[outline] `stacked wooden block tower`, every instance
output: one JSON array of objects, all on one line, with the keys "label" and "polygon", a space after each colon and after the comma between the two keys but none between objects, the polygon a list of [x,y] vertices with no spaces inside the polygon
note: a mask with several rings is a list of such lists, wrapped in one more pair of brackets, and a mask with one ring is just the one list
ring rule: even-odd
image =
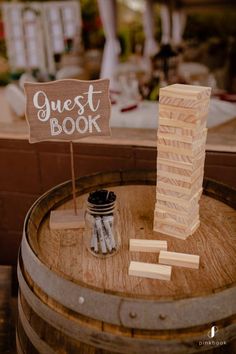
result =
[{"label": "stacked wooden block tower", "polygon": [[156,202],[154,216],[154,231],[160,232],[166,234],[179,238],[184,239],[195,232],[199,225],[199,201],[202,191],[202,186],[204,170],[205,150],[205,145],[207,133],[206,124],[211,91],[208,87],[174,84],[160,89],[159,110],[158,147]]}]

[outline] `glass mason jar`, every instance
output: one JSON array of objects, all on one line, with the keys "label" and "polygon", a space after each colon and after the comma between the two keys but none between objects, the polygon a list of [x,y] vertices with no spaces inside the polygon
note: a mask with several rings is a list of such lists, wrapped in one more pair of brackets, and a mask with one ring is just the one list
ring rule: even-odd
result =
[{"label": "glass mason jar", "polygon": [[89,194],[87,204],[87,208],[85,213],[86,229],[85,235],[87,250],[95,256],[102,258],[106,258],[115,254],[116,254],[120,246],[120,239],[117,224],[116,196],[113,192],[106,190],[98,190]]}]

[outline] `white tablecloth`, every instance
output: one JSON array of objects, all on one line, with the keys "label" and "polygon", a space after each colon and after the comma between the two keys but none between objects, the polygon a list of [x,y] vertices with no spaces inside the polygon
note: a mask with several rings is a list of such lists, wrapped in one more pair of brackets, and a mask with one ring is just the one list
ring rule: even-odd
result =
[{"label": "white tablecloth", "polygon": [[[150,129],[156,129],[158,125],[158,103],[146,101],[140,103],[138,108],[128,112],[120,112],[121,107],[118,103],[112,106],[111,123],[111,127],[141,128]],[[236,103],[231,103],[212,98],[210,104],[209,113],[207,123],[207,127],[211,127],[219,125],[231,120],[236,117]]]}]

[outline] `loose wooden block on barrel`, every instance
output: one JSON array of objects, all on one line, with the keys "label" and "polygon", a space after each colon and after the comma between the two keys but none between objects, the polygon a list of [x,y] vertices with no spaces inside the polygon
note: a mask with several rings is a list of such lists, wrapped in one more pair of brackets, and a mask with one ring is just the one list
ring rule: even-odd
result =
[{"label": "loose wooden block on barrel", "polygon": [[130,251],[141,252],[158,252],[161,250],[167,250],[167,241],[157,240],[139,239],[130,239],[129,247]]},{"label": "loose wooden block on barrel", "polygon": [[182,253],[173,252],[167,251],[161,251],[159,255],[159,262],[160,264],[164,264],[182,267],[186,267],[196,269],[200,268],[199,267],[200,258],[199,255],[186,254]]},{"label": "loose wooden block on barrel", "polygon": [[128,272],[130,276],[134,276],[164,280],[170,280],[171,276],[171,267],[169,266],[163,266],[158,264],[154,264],[142,262],[137,262],[131,261],[130,263],[129,270]]},{"label": "loose wooden block on barrel", "polygon": [[[197,342],[205,340],[211,323],[216,323],[220,329],[219,334],[229,345],[235,333],[235,255],[236,216],[235,191],[209,181],[205,183],[205,194],[201,199],[201,225],[194,235],[185,242],[152,231],[152,215],[155,203],[156,172],[143,172],[137,171],[107,173],[80,178],[77,182],[78,191],[77,204],[82,211],[89,192],[98,188],[108,188],[116,192],[118,203],[118,226],[121,237],[121,249],[114,257],[103,260],[94,257],[87,251],[84,240],[86,236],[84,230],[49,230],[49,210],[54,209],[58,210],[71,209],[73,202],[67,199],[71,197],[71,186],[69,182],[52,189],[37,201],[26,218],[18,266],[19,296],[18,344],[25,353],[41,352],[46,347],[55,352],[106,354],[111,353],[142,354],[173,353],[189,354],[200,351]],[[129,238],[135,238],[168,240],[168,248],[177,252],[201,255],[201,262],[198,272],[187,268],[178,269],[173,266],[171,281],[166,281],[129,276],[128,269],[131,260],[140,262],[157,263],[157,255],[149,252],[134,254],[129,251]]]}]

